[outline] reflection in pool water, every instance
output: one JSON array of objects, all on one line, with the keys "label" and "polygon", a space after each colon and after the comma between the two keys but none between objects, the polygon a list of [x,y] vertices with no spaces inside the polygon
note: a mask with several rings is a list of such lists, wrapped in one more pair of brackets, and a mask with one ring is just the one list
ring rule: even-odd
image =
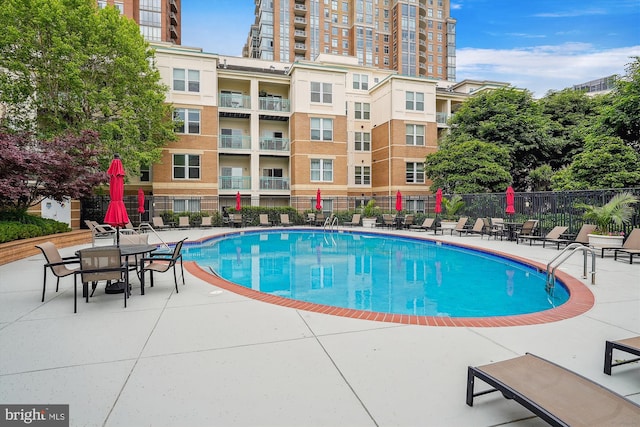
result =
[{"label": "reflection in pool water", "polygon": [[211,268],[224,279],[255,290],[297,300],[367,311],[428,316],[479,317],[514,315],[543,311],[567,302],[569,296],[564,286],[557,285],[552,296],[545,291],[545,274],[523,264],[490,254],[425,240],[354,232],[334,233],[295,231],[281,232],[276,230],[238,233],[209,240],[201,244],[187,246],[184,251],[184,260],[193,260],[205,268]]}]

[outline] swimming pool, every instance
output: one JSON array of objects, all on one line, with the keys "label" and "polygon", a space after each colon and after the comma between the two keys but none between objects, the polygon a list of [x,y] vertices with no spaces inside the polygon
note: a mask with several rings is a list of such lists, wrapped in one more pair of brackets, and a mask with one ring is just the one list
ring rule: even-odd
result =
[{"label": "swimming pool", "polygon": [[267,230],[239,232],[209,239],[199,244],[184,247],[184,259],[196,261],[203,268],[210,269],[223,279],[261,293],[319,305],[395,315],[428,316],[446,318],[476,318],[525,315],[552,309],[565,303],[571,297],[565,286],[558,282],[552,295],[545,291],[545,273],[524,263],[488,253],[424,239],[357,232],[328,233],[303,230]]}]

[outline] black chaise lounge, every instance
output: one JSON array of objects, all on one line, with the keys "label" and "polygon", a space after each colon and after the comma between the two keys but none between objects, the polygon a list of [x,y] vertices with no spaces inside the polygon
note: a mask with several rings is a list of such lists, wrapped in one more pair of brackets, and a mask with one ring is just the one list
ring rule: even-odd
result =
[{"label": "black chaise lounge", "polygon": [[[474,397],[497,391],[501,392],[505,398],[514,400],[531,411],[552,426],[588,426],[637,425],[640,418],[640,405],[574,372],[532,354],[527,354],[523,356],[478,367],[468,367],[468,373],[466,403],[472,407]],[[494,388],[484,391],[474,392],[474,378],[478,378]]]},{"label": "black chaise lounge", "polygon": [[605,348],[604,371],[605,374],[611,375],[611,371],[612,367],[640,361],[640,357],[616,362],[613,361],[613,350],[615,349],[638,356],[640,356],[640,336],[614,341],[606,341]]}]

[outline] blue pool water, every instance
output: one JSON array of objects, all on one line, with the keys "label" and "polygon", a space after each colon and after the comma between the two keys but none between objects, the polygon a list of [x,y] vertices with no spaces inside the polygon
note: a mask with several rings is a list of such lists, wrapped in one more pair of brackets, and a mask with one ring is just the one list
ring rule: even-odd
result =
[{"label": "blue pool water", "polygon": [[211,268],[216,274],[229,281],[262,292],[302,301],[360,310],[398,314],[457,317],[482,317],[526,314],[546,310],[561,305],[570,298],[564,286],[556,286],[552,296],[545,291],[545,273],[520,263],[494,255],[426,240],[354,232],[330,233],[303,230],[282,232],[274,230],[238,233],[208,240],[200,244],[184,247],[184,259],[195,261],[205,269]]}]

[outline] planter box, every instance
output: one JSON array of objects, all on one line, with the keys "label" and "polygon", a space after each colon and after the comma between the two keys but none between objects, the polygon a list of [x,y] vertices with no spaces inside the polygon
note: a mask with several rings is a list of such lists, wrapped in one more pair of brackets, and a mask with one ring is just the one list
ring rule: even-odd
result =
[{"label": "planter box", "polygon": [[0,244],[0,266],[17,260],[36,255],[41,253],[39,249],[35,247],[35,245],[49,241],[53,242],[58,248],[66,247],[91,243],[92,239],[90,230],[79,230],[65,233],[61,233],[14,241]]},{"label": "planter box", "polygon": [[377,219],[375,218],[363,218],[362,220],[363,228],[375,228],[376,226]]},{"label": "planter box", "polygon": [[440,228],[443,230],[452,230],[456,228],[457,222],[458,221],[441,221],[440,224]]},{"label": "planter box", "polygon": [[589,242],[589,246],[600,248],[621,248],[624,240],[624,236],[613,236],[592,234],[588,234]]}]

